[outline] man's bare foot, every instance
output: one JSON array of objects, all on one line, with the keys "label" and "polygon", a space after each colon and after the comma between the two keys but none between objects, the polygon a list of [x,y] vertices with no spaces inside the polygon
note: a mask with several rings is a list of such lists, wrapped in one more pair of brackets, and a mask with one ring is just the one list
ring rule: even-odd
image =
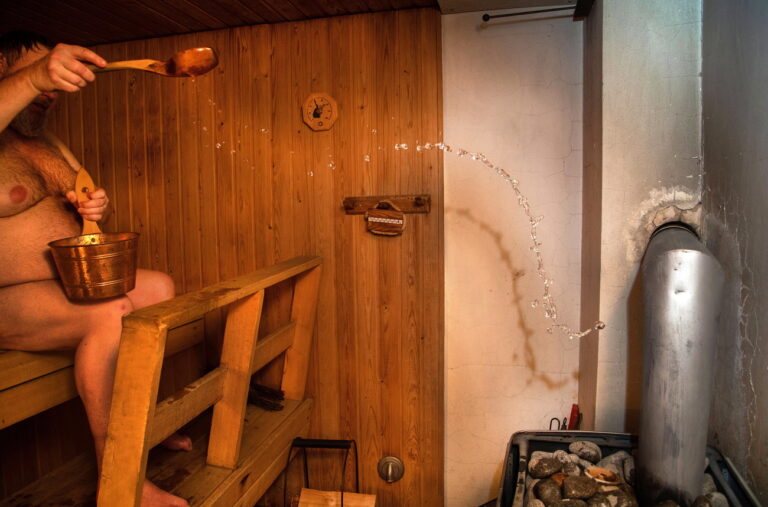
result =
[{"label": "man's bare foot", "polygon": [[145,481],[143,486],[141,506],[144,507],[189,507],[188,502],[182,498],[179,497],[162,490],[149,481]]},{"label": "man's bare foot", "polygon": [[168,449],[172,450],[181,451],[188,451],[192,450],[192,442],[190,437],[186,435],[182,435],[178,433],[174,433],[163,441],[162,440],[161,445]]}]

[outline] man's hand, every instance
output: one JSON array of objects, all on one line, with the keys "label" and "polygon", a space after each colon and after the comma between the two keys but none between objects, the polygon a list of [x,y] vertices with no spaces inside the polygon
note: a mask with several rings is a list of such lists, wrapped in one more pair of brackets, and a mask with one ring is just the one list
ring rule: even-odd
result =
[{"label": "man's hand", "polygon": [[90,200],[78,203],[76,195],[74,191],[67,192],[66,197],[77,210],[84,219],[96,222],[102,219],[106,211],[109,200],[103,188],[97,188],[87,194]]},{"label": "man's hand", "polygon": [[30,84],[40,92],[61,90],[69,92],[75,92],[86,86],[88,82],[94,81],[95,77],[93,73],[83,62],[88,62],[100,67],[106,66],[106,61],[96,53],[84,47],[64,44],[58,44],[45,56],[23,70],[28,73]]}]

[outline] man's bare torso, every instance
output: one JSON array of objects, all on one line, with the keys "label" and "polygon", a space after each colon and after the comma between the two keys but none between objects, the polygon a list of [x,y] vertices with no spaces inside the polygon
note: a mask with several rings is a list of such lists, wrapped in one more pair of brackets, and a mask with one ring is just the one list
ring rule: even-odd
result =
[{"label": "man's bare torso", "polygon": [[62,194],[74,186],[75,172],[56,148],[44,138],[27,138],[18,134],[11,128],[6,128],[0,135],[0,288],[21,283],[57,278],[56,272],[51,260],[47,243],[53,240],[79,234],[80,227],[73,210]]}]

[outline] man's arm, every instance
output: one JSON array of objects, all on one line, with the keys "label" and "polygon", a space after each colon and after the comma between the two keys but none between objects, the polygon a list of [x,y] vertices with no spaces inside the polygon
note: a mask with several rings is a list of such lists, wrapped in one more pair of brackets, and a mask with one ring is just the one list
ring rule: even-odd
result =
[{"label": "man's arm", "polygon": [[89,62],[102,67],[107,62],[94,52],[83,47],[59,44],[45,56],[25,67],[10,73],[0,56],[0,72],[2,78],[0,82],[0,131],[4,130],[16,116],[39,95],[44,92],[59,91],[76,92],[96,78],[83,62]]},{"label": "man's arm", "polygon": [[[102,221],[105,217],[109,215],[108,210],[109,200],[105,190],[99,187],[91,190],[88,194],[89,200],[82,202],[78,202],[75,192],[71,190],[65,191],[65,196],[76,209],[83,218],[93,221]],[[81,170],[82,166],[75,156],[63,142],[51,132],[46,132],[45,136],[47,140],[57,148],[68,163],[75,173]]]}]

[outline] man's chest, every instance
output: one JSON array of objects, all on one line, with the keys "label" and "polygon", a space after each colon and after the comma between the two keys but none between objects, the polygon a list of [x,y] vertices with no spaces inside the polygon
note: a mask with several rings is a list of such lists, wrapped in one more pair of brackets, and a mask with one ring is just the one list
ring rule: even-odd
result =
[{"label": "man's chest", "polygon": [[0,217],[15,215],[29,208],[46,196],[59,195],[72,188],[75,173],[57,149],[40,139],[27,139],[6,131],[0,134]]}]

